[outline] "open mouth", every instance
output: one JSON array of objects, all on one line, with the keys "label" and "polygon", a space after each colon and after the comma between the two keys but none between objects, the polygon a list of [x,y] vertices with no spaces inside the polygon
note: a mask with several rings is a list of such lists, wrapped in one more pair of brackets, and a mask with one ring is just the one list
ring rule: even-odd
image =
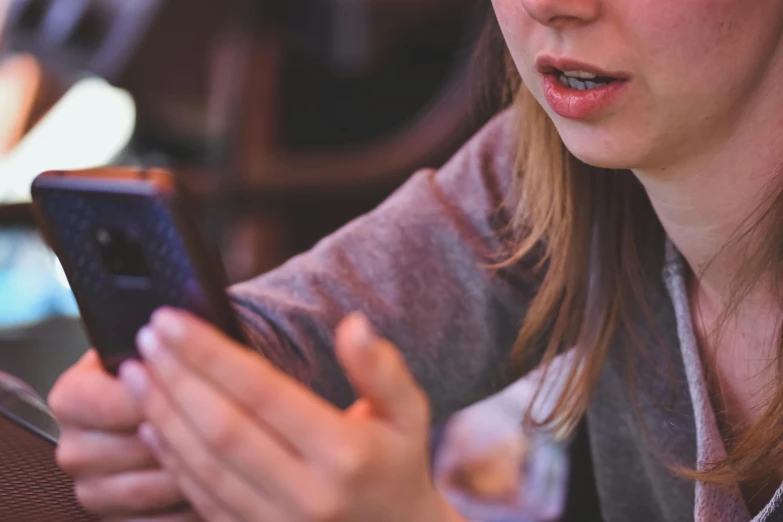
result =
[{"label": "open mouth", "polygon": [[579,119],[594,117],[618,101],[627,90],[631,76],[623,72],[606,70],[587,64],[568,59],[559,59],[543,56],[537,60],[536,66],[543,81],[543,94],[554,113],[564,118]]},{"label": "open mouth", "polygon": [[557,69],[553,69],[548,74],[554,76],[561,85],[572,89],[581,91],[598,89],[621,80],[612,77],[600,76],[584,71],[561,71]]}]

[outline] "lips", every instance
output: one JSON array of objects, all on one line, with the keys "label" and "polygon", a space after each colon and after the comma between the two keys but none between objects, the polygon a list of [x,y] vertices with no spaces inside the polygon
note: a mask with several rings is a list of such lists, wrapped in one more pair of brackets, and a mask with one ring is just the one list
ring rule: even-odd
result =
[{"label": "lips", "polygon": [[614,71],[601,68],[592,64],[567,58],[558,58],[546,55],[542,55],[536,61],[536,68],[540,74],[552,74],[556,72],[577,71],[582,71],[593,74],[598,77],[617,80],[627,80],[631,77],[628,73],[621,71]]},{"label": "lips", "polygon": [[[565,58],[556,58],[542,55],[536,62],[537,69],[541,76],[544,95],[547,102],[555,113],[562,117],[570,119],[584,119],[596,117],[618,101],[627,88],[630,81],[630,75],[624,72],[607,70],[587,63]],[[591,82],[589,88],[585,88],[587,83],[570,81],[565,76],[565,72],[579,72],[581,76],[593,75],[597,81]]]}]

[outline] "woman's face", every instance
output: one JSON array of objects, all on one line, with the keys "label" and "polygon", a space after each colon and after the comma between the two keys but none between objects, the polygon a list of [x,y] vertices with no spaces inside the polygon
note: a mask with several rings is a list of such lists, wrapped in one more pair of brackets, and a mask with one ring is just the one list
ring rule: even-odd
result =
[{"label": "woman's face", "polygon": [[[762,117],[783,123],[783,0],[493,0],[497,17],[523,81],[552,118],[567,147],[584,162],[610,168],[662,169],[717,151],[738,127],[752,129]],[[584,70],[583,80],[562,78],[561,69]],[[604,84],[602,74],[615,80]]]}]

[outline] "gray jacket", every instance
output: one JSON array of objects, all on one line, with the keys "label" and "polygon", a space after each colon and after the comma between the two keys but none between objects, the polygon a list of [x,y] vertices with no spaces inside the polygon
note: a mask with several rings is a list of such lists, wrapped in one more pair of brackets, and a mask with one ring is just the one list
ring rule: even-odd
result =
[{"label": "gray jacket", "polygon": [[[363,216],[277,270],[232,288],[232,296],[251,335],[251,343],[277,364],[339,406],[349,406],[354,396],[332,352],[334,327],[349,311],[364,311],[378,331],[400,347],[416,377],[430,395],[436,423],[456,411],[504,388],[513,381],[507,359],[539,281],[521,264],[501,271],[488,267],[502,250],[501,235],[511,209],[507,200],[512,174],[511,156],[513,112],[507,112],[497,117],[440,171],[420,171],[375,211]],[[694,484],[676,477],[666,465],[668,461],[694,467],[696,460],[696,439],[693,410],[679,347],[674,311],[663,280],[663,242],[660,259],[652,259],[648,295],[656,309],[665,347],[653,360],[636,360],[638,377],[635,395],[629,388],[625,368],[627,352],[623,332],[618,335],[573,452],[574,469],[572,519],[593,521],[599,516],[590,510],[591,489],[595,488],[603,519],[608,522],[694,520]],[[636,334],[658,347],[658,342],[640,320]]]}]

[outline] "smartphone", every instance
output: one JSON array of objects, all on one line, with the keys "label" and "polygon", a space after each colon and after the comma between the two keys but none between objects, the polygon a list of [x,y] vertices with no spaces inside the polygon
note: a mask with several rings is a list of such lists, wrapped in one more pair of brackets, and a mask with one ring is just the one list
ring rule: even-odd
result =
[{"label": "smartphone", "polygon": [[140,328],[148,323],[153,312],[165,306],[186,310],[218,327],[231,338],[245,345],[243,332],[225,292],[226,278],[217,253],[208,248],[200,229],[192,200],[169,172],[158,169],[99,168],[90,170],[44,172],[32,184],[33,209],[43,234],[61,263],[77,302],[85,328],[107,371],[116,375],[120,363],[129,358],[138,358],[135,339]]}]

